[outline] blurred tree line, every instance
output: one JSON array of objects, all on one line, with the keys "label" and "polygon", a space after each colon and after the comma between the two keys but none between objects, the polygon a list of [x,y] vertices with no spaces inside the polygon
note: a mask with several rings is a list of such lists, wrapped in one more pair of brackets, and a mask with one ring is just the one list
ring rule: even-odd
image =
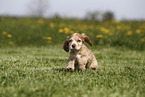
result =
[{"label": "blurred tree line", "polygon": [[[45,17],[45,13],[47,9],[48,11],[49,3],[48,1],[50,0],[31,0],[30,4],[28,8],[29,8],[29,15],[33,17]],[[84,19],[87,20],[102,21],[109,21],[114,20],[114,13],[110,11],[103,12],[97,11],[93,11],[95,12],[87,12]],[[51,18],[57,18],[58,19],[62,18],[66,18],[68,17],[63,17],[58,14],[54,14],[56,15],[51,16]]]},{"label": "blurred tree line", "polygon": [[[107,11],[103,13],[103,12],[96,11],[94,12],[87,12],[85,16],[84,20],[88,20],[99,21],[111,21],[115,19],[115,16],[113,12],[109,11]],[[51,17],[53,18],[59,19],[64,18],[68,18],[66,17],[62,17],[58,14],[56,14]]]},{"label": "blurred tree line", "polygon": [[[49,5],[49,0],[31,0],[29,7],[28,5],[29,11],[29,15],[33,17],[45,17],[45,13],[48,9]],[[97,11],[93,11],[95,12],[87,12],[84,19],[87,20],[103,21],[109,21],[114,20],[114,13],[110,11],[103,12]],[[66,18],[68,17],[63,17],[58,14],[54,14],[56,15],[51,16],[51,18],[56,18],[58,19],[62,18]]]},{"label": "blurred tree line", "polygon": [[107,11],[103,13],[103,12],[96,11],[94,12],[87,12],[85,19],[88,20],[102,21],[110,21],[115,19],[114,13],[110,11]]}]

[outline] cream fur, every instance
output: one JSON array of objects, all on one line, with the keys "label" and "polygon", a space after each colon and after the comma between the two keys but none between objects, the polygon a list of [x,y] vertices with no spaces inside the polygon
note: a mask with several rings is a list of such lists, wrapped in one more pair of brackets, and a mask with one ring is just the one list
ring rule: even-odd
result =
[{"label": "cream fur", "polygon": [[[70,39],[67,39],[68,42],[71,38],[71,42],[70,40],[71,43],[68,43],[68,45],[69,47],[67,48],[72,48],[73,43],[75,43],[75,48],[70,50],[70,54],[68,60],[67,67],[65,67],[69,70],[73,70],[72,71],[75,69],[84,70],[87,68],[89,68],[96,69],[97,71],[98,65],[97,61],[93,53],[84,45],[84,41],[91,45],[92,45],[90,38],[84,34],[80,34],[76,33],[72,35],[70,35],[72,36],[68,38]],[[81,38],[81,42],[79,42],[76,40],[80,40]],[[63,44],[65,45],[64,50],[66,46],[66,44]],[[66,41],[64,42],[67,43]],[[82,47],[77,47],[80,46]],[[85,40],[86,39],[88,40]],[[76,42],[73,42],[74,41]]]}]

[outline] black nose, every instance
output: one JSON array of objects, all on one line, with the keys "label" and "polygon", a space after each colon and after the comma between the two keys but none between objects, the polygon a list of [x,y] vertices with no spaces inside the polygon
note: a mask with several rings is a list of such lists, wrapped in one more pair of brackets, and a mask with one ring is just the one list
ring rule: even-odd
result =
[{"label": "black nose", "polygon": [[72,48],[75,48],[76,46],[76,44],[74,44],[73,43]]}]

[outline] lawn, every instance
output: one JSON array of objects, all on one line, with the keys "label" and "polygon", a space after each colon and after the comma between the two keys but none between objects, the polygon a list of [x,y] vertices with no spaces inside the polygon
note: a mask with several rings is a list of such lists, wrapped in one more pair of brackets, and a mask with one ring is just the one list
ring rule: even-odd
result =
[{"label": "lawn", "polygon": [[62,48],[62,44],[57,45],[39,46],[25,46],[1,47],[0,50],[0,93],[1,97],[74,97],[72,96],[79,97],[136,97],[145,97],[145,51],[132,50],[128,48],[120,47],[98,46],[89,47],[96,57],[98,61],[99,66],[98,71],[87,69],[86,71],[78,72],[79,71],[70,72],[65,70],[67,64],[67,60],[69,53],[64,52]]}]

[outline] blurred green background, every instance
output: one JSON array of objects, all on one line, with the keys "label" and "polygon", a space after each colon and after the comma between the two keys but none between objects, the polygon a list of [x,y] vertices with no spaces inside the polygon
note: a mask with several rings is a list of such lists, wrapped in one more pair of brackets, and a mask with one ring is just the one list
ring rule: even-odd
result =
[{"label": "blurred green background", "polygon": [[137,50],[144,50],[145,48],[145,21],[120,21],[120,22],[113,20],[98,22],[100,21],[90,20],[69,19],[68,19],[63,18],[63,19],[56,17],[50,19],[42,18],[8,18],[4,17],[3,19],[1,16],[0,21],[0,45],[1,47],[6,46],[45,46],[50,45],[63,44],[63,42],[67,37],[68,36],[74,33],[84,33],[89,36],[92,40],[94,45],[99,46],[97,45],[110,46],[119,46]]}]

